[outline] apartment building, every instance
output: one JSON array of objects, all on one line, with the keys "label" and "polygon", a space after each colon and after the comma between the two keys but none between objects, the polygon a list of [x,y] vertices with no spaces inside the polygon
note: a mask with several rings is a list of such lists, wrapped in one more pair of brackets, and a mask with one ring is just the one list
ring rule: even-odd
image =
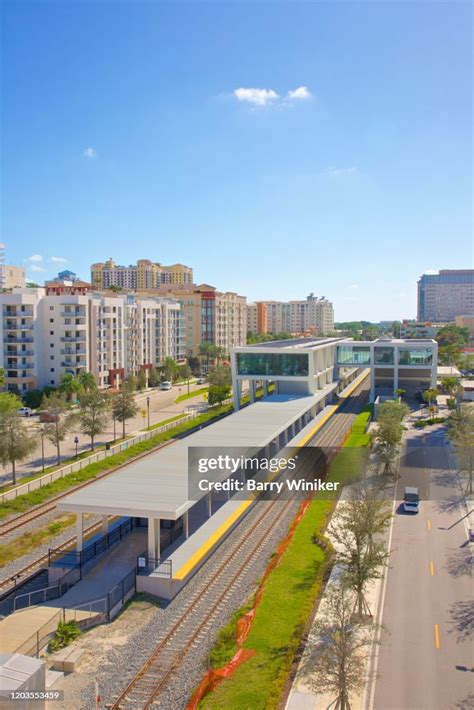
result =
[{"label": "apartment building", "polygon": [[96,263],[91,266],[91,281],[94,288],[98,290],[106,290],[115,287],[127,291],[147,290],[157,288],[164,284],[181,285],[193,283],[193,268],[180,264],[165,266],[146,259],[138,260],[136,265],[123,266],[117,265],[111,258],[103,263]]},{"label": "apartment building", "polygon": [[438,274],[425,274],[421,276],[418,282],[417,321],[450,322],[454,321],[456,316],[463,315],[474,315],[474,270],[463,269],[459,270],[440,270]]},{"label": "apartment building", "polygon": [[32,289],[16,289],[11,293],[0,294],[2,351],[0,366],[4,368],[6,389],[23,392],[48,385],[58,387],[64,373],[78,374],[82,371],[91,371],[100,387],[115,386],[129,375],[159,364],[168,354],[178,360],[183,357],[182,311],[178,302],[163,298],[136,298],[134,294],[105,296],[97,293],[47,295],[44,288]]},{"label": "apartment building", "polygon": [[21,267],[2,264],[0,266],[0,288],[5,289],[11,289],[17,287],[25,287],[25,269]]},{"label": "apartment building", "polygon": [[474,314],[472,315],[459,315],[455,317],[455,324],[460,327],[468,329],[470,336],[471,340],[474,339]]},{"label": "apartment building", "polygon": [[287,302],[275,301],[262,301],[248,305],[248,328],[250,332],[259,333],[286,333],[319,335],[334,331],[334,317],[333,304],[324,297],[320,298],[311,293],[305,300],[296,300]]},{"label": "apartment building", "polygon": [[157,290],[146,293],[150,295],[154,293],[173,298],[178,300],[183,310],[183,326],[185,351],[187,356],[198,356],[201,343],[209,342],[222,348],[227,354],[232,347],[246,344],[247,318],[246,298],[233,292],[221,292],[211,285],[205,284],[196,285],[192,284],[182,285],[178,287],[164,284]]}]

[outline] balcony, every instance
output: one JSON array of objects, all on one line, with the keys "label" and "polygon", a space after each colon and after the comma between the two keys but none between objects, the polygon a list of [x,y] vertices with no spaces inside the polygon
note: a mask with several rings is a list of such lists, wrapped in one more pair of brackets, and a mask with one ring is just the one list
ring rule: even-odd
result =
[{"label": "balcony", "polygon": [[11,371],[30,370],[35,369],[35,365],[32,363],[8,363],[4,366],[7,371]]},{"label": "balcony", "polygon": [[4,356],[9,357],[17,357],[32,356],[35,354],[33,350],[14,350],[16,351],[9,350],[4,348],[3,352]]},{"label": "balcony", "polygon": [[87,351],[86,352],[86,348],[80,348],[76,349],[66,348],[61,349],[60,352],[63,355],[85,355]]},{"label": "balcony", "polygon": [[61,317],[72,318],[81,318],[85,319],[86,315],[85,310],[79,310],[77,311],[61,311],[60,314]]},{"label": "balcony", "polygon": [[33,311],[34,310],[30,309],[24,311],[20,310],[8,310],[8,307],[7,309],[3,311],[3,317],[6,318],[33,317],[34,315]]},{"label": "balcony", "polygon": [[34,341],[33,337],[27,337],[13,336],[7,335],[9,336],[4,336],[3,341],[4,343],[19,344],[26,343],[30,343],[34,342]]},{"label": "balcony", "polygon": [[8,322],[4,324],[4,330],[16,331],[21,330],[32,330],[33,328],[33,324],[27,325],[29,324],[19,324],[15,322],[7,321]]},{"label": "balcony", "polygon": [[61,342],[81,342],[85,343],[86,342],[86,338],[82,335],[78,335],[76,336],[64,336],[60,338]]}]

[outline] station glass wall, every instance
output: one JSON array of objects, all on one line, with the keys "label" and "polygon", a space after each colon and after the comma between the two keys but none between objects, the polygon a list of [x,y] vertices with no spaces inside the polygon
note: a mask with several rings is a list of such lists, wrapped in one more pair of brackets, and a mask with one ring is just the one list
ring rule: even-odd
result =
[{"label": "station glass wall", "polygon": [[342,366],[351,365],[370,365],[371,359],[370,347],[365,346],[347,345],[337,346],[337,363]]},{"label": "station glass wall", "polygon": [[431,365],[433,362],[433,350],[430,348],[399,348],[399,365]]},{"label": "station glass wall", "polygon": [[256,376],[260,375],[269,377],[286,376],[304,377],[309,375],[308,354],[266,353],[237,353],[237,371],[239,375],[252,375]]}]

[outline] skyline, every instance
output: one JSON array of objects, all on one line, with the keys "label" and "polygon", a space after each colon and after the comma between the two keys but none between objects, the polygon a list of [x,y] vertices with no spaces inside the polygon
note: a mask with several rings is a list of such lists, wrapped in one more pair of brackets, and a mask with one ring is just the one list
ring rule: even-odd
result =
[{"label": "skyline", "polygon": [[247,296],[248,301],[302,299],[311,291],[334,302],[336,321],[410,318],[416,316],[416,282],[421,274],[445,268],[468,268],[472,263],[470,4],[376,3],[215,5],[208,3],[114,5],[70,3],[67,8],[47,3],[3,3],[4,48],[3,75],[4,92],[2,241],[6,242],[8,262],[28,265],[27,276],[40,282],[67,267],[88,280],[90,264],[113,257],[117,263],[130,264],[141,258],[193,266],[196,280]]}]

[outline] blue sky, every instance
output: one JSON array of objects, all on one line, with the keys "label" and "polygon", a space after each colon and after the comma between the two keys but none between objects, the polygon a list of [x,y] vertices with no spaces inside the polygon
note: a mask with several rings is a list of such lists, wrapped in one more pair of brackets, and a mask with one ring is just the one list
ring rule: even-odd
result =
[{"label": "blue sky", "polygon": [[249,300],[303,298],[311,291],[335,301],[336,320],[412,317],[416,311],[416,279],[428,269],[472,267],[472,224],[471,5],[467,2],[149,2],[50,2],[3,2],[2,236],[10,263],[25,263],[29,277],[41,282],[65,266],[88,278],[90,263],[113,256],[118,263],[131,263],[142,257],[165,263],[183,262],[194,267],[196,281],[245,294]]}]

